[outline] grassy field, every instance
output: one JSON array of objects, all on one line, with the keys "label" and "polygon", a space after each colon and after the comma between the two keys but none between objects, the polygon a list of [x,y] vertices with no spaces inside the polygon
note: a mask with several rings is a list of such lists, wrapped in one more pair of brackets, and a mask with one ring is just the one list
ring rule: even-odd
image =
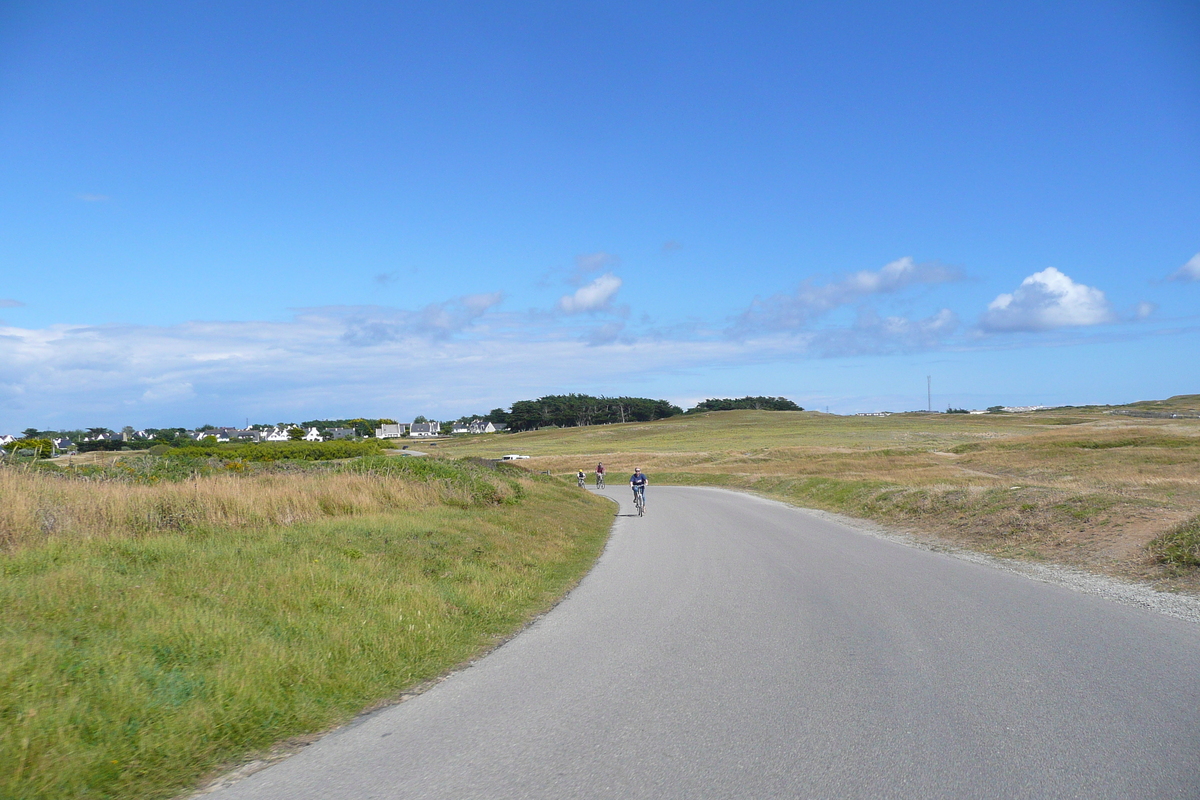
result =
[{"label": "grassy field", "polygon": [[586,571],[603,546],[612,517],[611,505],[555,479],[477,464],[375,458],[317,470],[248,472],[151,481],[155,468],[116,465],[102,478],[10,469],[0,470],[4,544],[0,552],[0,798],[168,798],[195,785],[207,773],[291,737],[329,728],[476,655],[549,606]]},{"label": "grassy field", "polygon": [[1105,573],[1152,581],[1165,588],[1200,590],[1195,567],[1200,560],[1200,419],[1168,414],[1198,415],[1200,396],[1193,395],[1115,409],[1158,416],[1133,416],[1106,408],[1079,408],[1008,414],[901,414],[884,417],[841,417],[812,412],[717,412],[644,423],[473,437],[443,442],[436,448],[443,454],[489,456],[515,452],[530,455],[529,468],[568,475],[580,467],[590,474],[601,459],[621,482],[634,466],[641,466],[655,483],[719,485],[752,490],[793,503],[872,519],[999,555],[1058,561]]}]

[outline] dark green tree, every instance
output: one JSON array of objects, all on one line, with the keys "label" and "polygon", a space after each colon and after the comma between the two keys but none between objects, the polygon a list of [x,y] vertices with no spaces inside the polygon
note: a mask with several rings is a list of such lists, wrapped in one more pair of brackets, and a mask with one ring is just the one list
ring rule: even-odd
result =
[{"label": "dark green tree", "polygon": [[702,412],[747,409],[781,411],[804,411],[802,407],[784,397],[747,396],[742,398],[730,398],[708,399],[698,404],[693,408],[688,410],[688,414]]}]

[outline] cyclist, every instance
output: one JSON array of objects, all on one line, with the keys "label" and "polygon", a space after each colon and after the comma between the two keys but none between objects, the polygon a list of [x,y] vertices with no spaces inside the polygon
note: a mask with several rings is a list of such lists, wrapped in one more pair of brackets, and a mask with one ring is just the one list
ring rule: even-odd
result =
[{"label": "cyclist", "polygon": [[648,483],[648,480],[645,474],[641,472],[640,468],[635,468],[634,472],[630,479],[630,485],[634,493],[635,504],[638,508],[640,514],[645,505],[645,489]]},{"label": "cyclist", "polygon": [[601,461],[597,466],[596,471],[596,489],[604,489],[605,476],[606,471],[604,466]]},{"label": "cyclist", "polygon": [[585,472],[580,468],[577,472],[577,478],[578,484],[581,488],[585,486]]}]

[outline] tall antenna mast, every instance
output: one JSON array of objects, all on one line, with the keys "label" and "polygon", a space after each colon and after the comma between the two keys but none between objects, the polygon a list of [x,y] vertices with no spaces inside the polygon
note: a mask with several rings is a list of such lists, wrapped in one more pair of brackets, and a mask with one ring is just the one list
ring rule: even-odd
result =
[{"label": "tall antenna mast", "polygon": [[931,376],[927,375],[927,410],[932,413],[931,390]]}]

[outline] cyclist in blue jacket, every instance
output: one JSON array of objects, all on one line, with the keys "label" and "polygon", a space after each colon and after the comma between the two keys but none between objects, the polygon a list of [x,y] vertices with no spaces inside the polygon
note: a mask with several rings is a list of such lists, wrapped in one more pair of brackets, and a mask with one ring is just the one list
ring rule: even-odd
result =
[{"label": "cyclist in blue jacket", "polygon": [[640,468],[635,468],[634,472],[630,480],[630,485],[635,495],[640,494],[641,498],[641,503],[644,507],[645,499],[645,489],[648,484],[648,480],[645,474],[641,472]]}]

